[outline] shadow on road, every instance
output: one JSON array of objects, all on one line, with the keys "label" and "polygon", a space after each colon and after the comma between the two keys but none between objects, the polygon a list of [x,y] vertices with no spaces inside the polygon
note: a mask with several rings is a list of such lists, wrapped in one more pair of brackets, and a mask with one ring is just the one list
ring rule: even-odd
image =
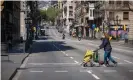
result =
[{"label": "shadow on road", "polygon": [[35,41],[32,47],[32,53],[46,52],[55,51],[61,51],[58,49],[61,49],[63,51],[75,49],[76,48],[74,48],[70,46],[66,46],[64,42],[62,41],[47,41],[44,40],[40,41]]}]

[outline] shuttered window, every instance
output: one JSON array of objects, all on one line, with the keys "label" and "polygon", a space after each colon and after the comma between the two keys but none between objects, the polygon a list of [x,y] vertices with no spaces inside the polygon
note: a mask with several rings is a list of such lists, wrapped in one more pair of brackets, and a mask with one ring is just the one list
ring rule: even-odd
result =
[{"label": "shuttered window", "polygon": [[114,12],[109,12],[109,19],[114,20]]},{"label": "shuttered window", "polygon": [[123,20],[128,20],[129,18],[129,12],[123,12]]}]

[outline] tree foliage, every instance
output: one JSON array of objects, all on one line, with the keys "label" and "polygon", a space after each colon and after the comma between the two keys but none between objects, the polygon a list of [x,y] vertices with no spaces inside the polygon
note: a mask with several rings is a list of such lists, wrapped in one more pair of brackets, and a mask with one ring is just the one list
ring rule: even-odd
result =
[{"label": "tree foliage", "polygon": [[40,12],[44,19],[50,21],[54,22],[55,19],[60,11],[59,9],[52,7],[50,7],[46,10],[40,10]]}]

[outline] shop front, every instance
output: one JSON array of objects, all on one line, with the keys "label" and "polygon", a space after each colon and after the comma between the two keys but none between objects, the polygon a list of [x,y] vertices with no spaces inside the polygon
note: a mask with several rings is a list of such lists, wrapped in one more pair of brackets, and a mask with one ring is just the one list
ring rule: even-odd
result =
[{"label": "shop front", "polygon": [[110,25],[110,28],[109,33],[111,37],[112,35],[112,39],[117,39],[122,40],[127,39],[127,36],[129,35],[127,35],[129,31],[128,25]]}]

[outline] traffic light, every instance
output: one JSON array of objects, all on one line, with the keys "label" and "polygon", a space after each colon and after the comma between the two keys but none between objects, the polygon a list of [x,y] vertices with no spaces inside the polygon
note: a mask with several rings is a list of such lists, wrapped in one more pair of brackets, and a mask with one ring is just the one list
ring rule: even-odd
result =
[{"label": "traffic light", "polygon": [[124,25],[123,28],[124,31],[126,31],[126,25]]}]

